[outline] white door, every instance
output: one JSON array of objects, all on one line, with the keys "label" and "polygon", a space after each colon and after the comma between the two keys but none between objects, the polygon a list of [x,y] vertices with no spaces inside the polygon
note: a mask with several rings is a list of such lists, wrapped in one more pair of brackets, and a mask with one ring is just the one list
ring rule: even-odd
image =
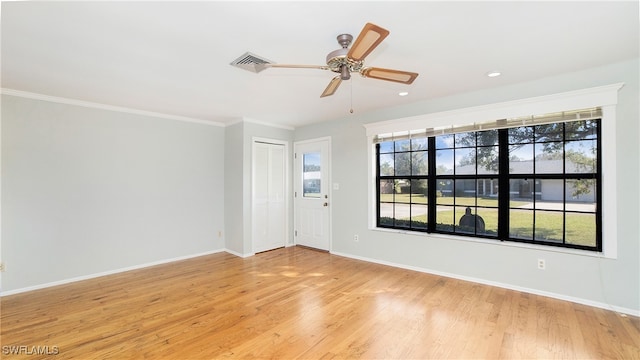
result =
[{"label": "white door", "polygon": [[252,187],[252,241],[254,253],[265,251],[285,246],[287,235],[287,225],[286,216],[287,212],[286,195],[287,191],[286,180],[286,145],[281,143],[269,143],[265,141],[254,140],[253,146]]},{"label": "white door", "polygon": [[297,244],[324,250],[330,250],[330,210],[331,206],[330,187],[330,137],[316,140],[294,143],[295,160],[294,169],[294,192],[295,226],[294,234]]}]

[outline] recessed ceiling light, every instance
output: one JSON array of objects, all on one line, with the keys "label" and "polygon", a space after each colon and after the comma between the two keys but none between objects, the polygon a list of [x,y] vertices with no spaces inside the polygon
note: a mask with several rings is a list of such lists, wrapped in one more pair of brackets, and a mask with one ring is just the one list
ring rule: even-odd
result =
[{"label": "recessed ceiling light", "polygon": [[402,96],[407,96],[409,93],[405,91],[406,92],[401,92],[397,95]]},{"label": "recessed ceiling light", "polygon": [[486,76],[491,77],[496,77],[501,75],[501,72],[497,71],[491,71],[486,73]]}]

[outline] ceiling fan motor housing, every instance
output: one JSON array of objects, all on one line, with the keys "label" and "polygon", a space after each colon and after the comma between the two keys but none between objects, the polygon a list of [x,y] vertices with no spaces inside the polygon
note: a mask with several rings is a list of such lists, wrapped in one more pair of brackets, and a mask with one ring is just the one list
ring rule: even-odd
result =
[{"label": "ceiling fan motor housing", "polygon": [[342,47],[342,48],[331,52],[327,55],[326,60],[327,65],[331,71],[341,74],[341,79],[346,80],[350,79],[350,72],[359,72],[363,66],[363,61],[356,61],[347,57],[349,51],[348,47],[351,43],[353,39],[353,36],[349,34],[342,34],[337,36],[337,41]]}]

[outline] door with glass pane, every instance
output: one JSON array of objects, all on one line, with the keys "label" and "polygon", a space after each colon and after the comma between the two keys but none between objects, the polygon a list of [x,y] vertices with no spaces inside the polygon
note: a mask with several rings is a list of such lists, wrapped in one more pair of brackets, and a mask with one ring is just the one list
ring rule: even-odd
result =
[{"label": "door with glass pane", "polygon": [[330,250],[330,214],[331,200],[329,191],[330,175],[330,138],[295,143],[294,148],[295,157],[294,174],[295,178],[294,183],[295,228],[294,233],[297,244],[324,250]]}]

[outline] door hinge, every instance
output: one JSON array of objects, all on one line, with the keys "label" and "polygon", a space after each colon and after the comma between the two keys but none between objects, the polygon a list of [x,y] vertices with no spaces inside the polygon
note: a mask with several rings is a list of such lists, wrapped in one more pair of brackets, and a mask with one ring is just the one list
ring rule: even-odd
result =
[{"label": "door hinge", "polygon": [[297,197],[297,192],[294,192],[294,197]]},{"label": "door hinge", "polygon": [[297,234],[297,230],[294,230],[294,236],[295,236],[299,235]]}]

